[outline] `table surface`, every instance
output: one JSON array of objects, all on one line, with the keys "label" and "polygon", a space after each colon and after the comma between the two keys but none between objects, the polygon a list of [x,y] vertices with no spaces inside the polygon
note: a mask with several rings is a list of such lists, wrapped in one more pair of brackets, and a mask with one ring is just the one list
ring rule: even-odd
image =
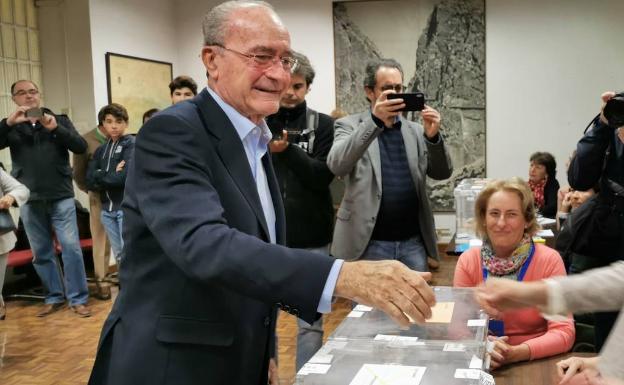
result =
[{"label": "table surface", "polygon": [[495,379],[496,385],[554,385],[559,383],[555,365],[559,361],[574,356],[590,357],[596,355],[592,353],[568,353],[542,359],[531,361],[512,364],[492,372]]}]

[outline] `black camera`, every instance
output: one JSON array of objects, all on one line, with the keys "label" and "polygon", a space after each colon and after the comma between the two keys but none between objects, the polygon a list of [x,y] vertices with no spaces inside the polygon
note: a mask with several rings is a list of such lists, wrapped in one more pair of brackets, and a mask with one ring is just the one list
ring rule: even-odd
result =
[{"label": "black camera", "polygon": [[616,128],[624,126],[624,92],[616,94],[612,99],[608,100],[603,110],[603,114],[608,123],[610,127]]}]

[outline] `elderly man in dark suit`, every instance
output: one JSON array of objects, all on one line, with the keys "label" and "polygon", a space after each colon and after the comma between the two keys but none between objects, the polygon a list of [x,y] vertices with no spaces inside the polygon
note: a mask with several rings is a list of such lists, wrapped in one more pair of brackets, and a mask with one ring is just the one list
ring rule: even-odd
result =
[{"label": "elderly man in dark suit", "polygon": [[419,322],[430,316],[430,307],[435,301],[432,290],[424,282],[428,275],[410,271],[398,262],[345,262],[305,250],[290,249],[279,245],[285,240],[283,207],[267,149],[271,134],[263,118],[278,110],[280,97],[289,85],[291,68],[297,63],[291,56],[289,35],[277,15],[266,2],[232,1],[216,6],[204,19],[204,45],[201,56],[208,74],[208,87],[192,100],[179,103],[161,112],[148,121],[137,137],[134,162],[128,171],[124,204],[125,226],[125,258],[120,277],[122,290],[104,326],[90,384],[200,384],[257,385],[277,382],[276,369],[272,356],[276,310],[280,308],[311,323],[323,312],[330,312],[332,296],[346,297],[380,308],[403,325],[409,324],[408,316]]}]

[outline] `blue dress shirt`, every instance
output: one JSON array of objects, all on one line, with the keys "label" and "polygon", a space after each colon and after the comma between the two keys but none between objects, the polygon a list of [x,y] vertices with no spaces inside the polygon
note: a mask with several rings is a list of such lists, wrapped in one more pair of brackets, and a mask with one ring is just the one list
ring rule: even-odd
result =
[{"label": "blue dress shirt", "polygon": [[[231,106],[221,99],[220,96],[209,87],[206,89],[224,112],[232,123],[243,145],[258,192],[266,222],[269,230],[270,242],[276,244],[275,215],[275,211],[266,175],[261,159],[267,152],[268,148],[268,144],[273,137],[264,119],[257,125],[241,114]],[[331,310],[331,301],[340,270],[344,261],[338,258],[334,263],[328,276],[317,310],[320,313],[329,313]]]}]

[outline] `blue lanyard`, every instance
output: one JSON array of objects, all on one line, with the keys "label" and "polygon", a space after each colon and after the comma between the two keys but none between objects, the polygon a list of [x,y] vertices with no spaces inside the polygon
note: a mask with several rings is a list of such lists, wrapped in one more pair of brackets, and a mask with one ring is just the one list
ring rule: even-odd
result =
[{"label": "blue lanyard", "polygon": [[[531,242],[530,246],[529,255],[522,266],[518,275],[517,278],[518,281],[523,281],[525,274],[532,259],[535,250],[535,246],[533,242]],[[488,274],[488,270],[484,267],[482,268],[483,274],[483,281],[487,280]]]}]

